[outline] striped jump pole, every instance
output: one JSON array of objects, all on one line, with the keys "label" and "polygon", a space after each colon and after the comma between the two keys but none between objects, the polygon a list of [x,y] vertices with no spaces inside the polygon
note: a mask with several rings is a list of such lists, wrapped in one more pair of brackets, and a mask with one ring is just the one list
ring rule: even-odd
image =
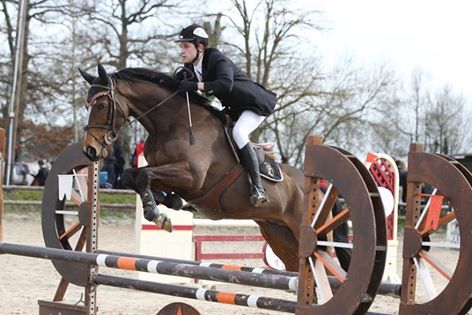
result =
[{"label": "striped jump pole", "polygon": [[[160,257],[144,255],[99,250],[95,253],[119,256],[125,256],[142,259],[155,260],[163,261],[196,266],[227,270],[246,272],[257,274],[276,275],[290,277],[299,277],[297,272],[284,271],[257,267],[249,267],[230,264],[226,264],[203,262],[190,260],[176,259],[165,257]],[[401,284],[385,282],[382,282],[379,287],[377,293],[381,295],[400,297],[401,291]],[[342,284],[333,276],[328,276],[328,280],[332,289],[337,289]]]},{"label": "striped jump pole", "polygon": [[296,291],[298,284],[298,278],[279,275],[259,274],[247,272],[220,269],[161,261],[122,256],[71,251],[34,246],[6,243],[0,243],[0,253],[32,257],[81,263],[93,266],[100,266],[118,269],[138,271],[193,278],[198,278],[215,281],[221,281],[230,283],[241,284],[260,287],[285,290]]},{"label": "striped jump pole", "polygon": [[[245,284],[262,287],[280,289],[292,289],[298,285],[297,278],[272,275],[254,274],[246,272],[238,272],[166,262],[128,257],[62,250],[58,249],[8,243],[0,243],[0,253],[46,259],[60,260],[119,269],[170,274],[178,276],[203,278],[207,276],[214,280],[222,281],[226,279],[231,283]],[[216,291],[147,281],[115,277],[97,274],[93,274],[90,279],[93,284],[128,288],[162,294],[221,303],[294,313],[297,302],[258,296]],[[203,272],[210,271],[205,275],[201,275],[195,271]]]},{"label": "striped jump pole", "polygon": [[93,284],[125,288],[161,294],[193,299],[211,302],[243,306],[262,309],[285,312],[294,313],[297,303],[293,301],[284,300],[259,296],[217,291],[200,288],[193,288],[184,286],[158,283],[149,281],[130,279],[112,276],[98,274],[92,277]]}]

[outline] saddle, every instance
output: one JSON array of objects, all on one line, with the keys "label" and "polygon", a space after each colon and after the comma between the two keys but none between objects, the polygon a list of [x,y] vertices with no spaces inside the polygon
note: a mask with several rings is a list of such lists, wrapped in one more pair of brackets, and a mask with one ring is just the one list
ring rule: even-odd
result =
[{"label": "saddle", "polygon": [[[232,127],[232,121],[222,112],[212,106],[204,105],[200,105],[202,106],[212,113],[222,121],[222,126],[224,130],[226,138],[235,158],[238,163],[232,169],[225,173],[221,179],[217,183],[201,196],[193,200],[190,200],[188,204],[183,207],[183,210],[192,211],[192,212],[197,211],[198,207],[195,205],[197,204],[208,209],[212,209],[220,213],[223,209],[220,202],[221,197],[227,188],[231,186],[240,176],[242,172],[239,166],[240,162],[239,156],[233,139],[230,135],[230,131]],[[272,151],[274,144],[254,144],[253,148],[256,152],[259,164],[260,176],[270,181],[279,182],[283,180],[283,176],[279,165],[275,162],[273,152],[272,154],[266,153]]]}]

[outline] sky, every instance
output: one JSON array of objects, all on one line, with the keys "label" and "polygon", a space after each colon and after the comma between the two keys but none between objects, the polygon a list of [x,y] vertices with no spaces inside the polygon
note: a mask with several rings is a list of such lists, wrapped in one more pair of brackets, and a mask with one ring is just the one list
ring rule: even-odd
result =
[{"label": "sky", "polygon": [[472,16],[472,0],[451,0],[447,1],[401,0],[392,1],[380,0],[314,0],[305,5],[321,11],[329,26],[327,30],[317,35],[317,48],[321,53],[325,62],[334,63],[344,56],[352,56],[366,64],[386,63],[391,65],[403,79],[408,80],[413,70],[420,69],[431,78],[432,83],[435,88],[448,84],[456,94],[462,93],[468,105],[472,108]]}]

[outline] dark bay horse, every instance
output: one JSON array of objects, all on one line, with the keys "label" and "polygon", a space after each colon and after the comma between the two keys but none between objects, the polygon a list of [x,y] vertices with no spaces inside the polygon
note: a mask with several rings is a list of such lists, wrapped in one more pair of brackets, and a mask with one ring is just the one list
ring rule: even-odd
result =
[{"label": "dark bay horse", "polygon": [[[189,122],[186,94],[178,91],[179,82],[170,76],[147,69],[137,68],[128,68],[109,74],[99,64],[97,77],[82,71],[82,76],[90,85],[87,101],[90,112],[83,145],[83,149],[88,158],[95,161],[105,156],[117,133],[130,116],[137,118],[148,132],[144,153],[149,166],[125,170],[123,176],[126,185],[136,191],[142,198],[146,218],[166,228],[167,218],[158,213],[151,192],[151,188],[169,193],[174,192],[186,200],[195,204],[201,214],[211,219],[252,219],[259,225],[261,232],[274,251],[283,261],[288,271],[298,271],[298,237],[302,211],[304,211],[304,176],[298,169],[285,165],[281,165],[284,177],[283,181],[277,183],[263,180],[263,184],[270,198],[270,203],[259,208],[253,207],[249,200],[249,188],[246,173],[242,166],[238,164],[225,136],[221,120],[201,105],[203,99],[195,94],[190,97],[190,107],[195,143],[191,144],[189,140]],[[211,207],[200,200],[210,189],[217,189],[221,179],[235,167],[242,173],[235,182],[221,192],[218,207]]]}]

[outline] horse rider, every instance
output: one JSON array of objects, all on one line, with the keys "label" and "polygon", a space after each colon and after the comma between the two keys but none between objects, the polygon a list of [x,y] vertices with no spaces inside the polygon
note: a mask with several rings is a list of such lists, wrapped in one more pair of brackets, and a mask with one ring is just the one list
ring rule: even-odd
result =
[{"label": "horse rider", "polygon": [[256,154],[249,140],[249,136],[264,120],[267,116],[273,113],[276,102],[276,95],[257,83],[250,80],[247,75],[243,72],[227,57],[216,48],[208,48],[208,35],[201,26],[193,24],[181,30],[179,37],[175,42],[180,43],[180,55],[186,68],[194,73],[194,78],[185,81],[184,70],[177,73],[176,77],[181,80],[180,90],[185,92],[202,91],[208,96],[214,96],[218,98],[229,115],[235,123],[232,133],[235,142],[240,152],[241,162],[248,172],[250,181],[250,201],[256,207],[260,207],[263,203],[270,202],[262,184]]}]

